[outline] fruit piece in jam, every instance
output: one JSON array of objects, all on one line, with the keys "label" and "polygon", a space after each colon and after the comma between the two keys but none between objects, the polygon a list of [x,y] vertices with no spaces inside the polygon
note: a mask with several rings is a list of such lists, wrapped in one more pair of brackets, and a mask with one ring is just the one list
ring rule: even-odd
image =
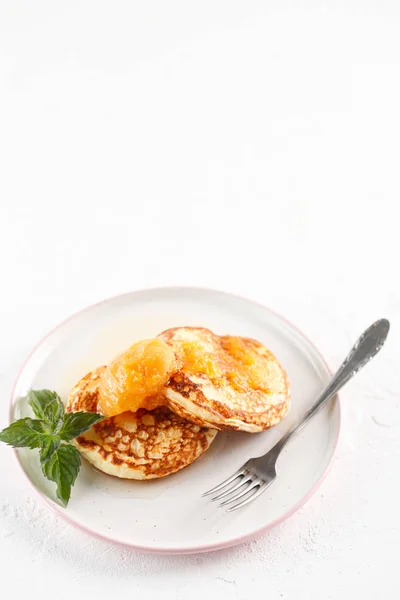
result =
[{"label": "fruit piece in jam", "polygon": [[233,387],[239,392],[247,389],[258,390],[268,393],[269,389],[266,382],[267,378],[265,362],[265,352],[267,352],[260,343],[254,340],[237,336],[224,336],[220,338],[222,347],[225,351],[228,365],[226,370],[227,377]]},{"label": "fruit piece in jam", "polygon": [[133,345],[109,364],[102,377],[99,388],[100,394],[99,409],[104,416],[110,417],[126,411],[136,412],[140,408],[151,410],[165,403],[164,395],[160,392],[167,383],[172,373],[177,367],[177,361],[171,348],[164,341],[157,339],[139,341]]},{"label": "fruit piece in jam", "polygon": [[269,391],[266,383],[265,350],[259,342],[251,339],[237,336],[214,336],[217,344],[211,352],[202,342],[182,342],[179,352],[182,362],[182,370],[186,373],[193,375],[203,374],[212,380],[215,385],[222,386],[227,380],[237,392],[241,393],[251,390]]}]

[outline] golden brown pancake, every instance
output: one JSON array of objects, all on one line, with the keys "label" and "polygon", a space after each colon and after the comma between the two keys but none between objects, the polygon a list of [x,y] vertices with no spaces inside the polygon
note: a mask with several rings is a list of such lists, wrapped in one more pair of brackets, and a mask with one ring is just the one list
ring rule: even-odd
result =
[{"label": "golden brown pancake", "polygon": [[176,413],[203,427],[209,427],[221,430],[228,429],[255,432],[267,429],[280,421],[287,412],[290,398],[290,389],[286,374],[275,356],[259,342],[248,338],[228,336],[218,336],[209,330],[202,328],[182,327],[168,330],[159,335],[175,352],[177,359],[181,361],[181,368],[170,377],[165,392],[170,408]]},{"label": "golden brown pancake", "polygon": [[[96,423],[87,432],[72,441],[83,456],[98,469],[106,473],[122,478],[143,480],[163,477],[173,473],[189,465],[202,455],[209,447],[217,432],[211,429],[199,426],[173,413],[167,406],[161,406],[153,410],[140,409],[135,413],[128,411]],[[82,378],[74,388],[69,397],[66,410],[72,412],[81,410],[97,412],[99,399],[99,384],[106,367],[99,367]]]}]

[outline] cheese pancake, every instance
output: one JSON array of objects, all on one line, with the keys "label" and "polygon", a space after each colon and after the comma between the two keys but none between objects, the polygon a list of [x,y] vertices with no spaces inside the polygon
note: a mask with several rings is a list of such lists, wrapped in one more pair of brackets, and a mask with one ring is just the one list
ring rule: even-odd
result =
[{"label": "cheese pancake", "polygon": [[254,432],[262,431],[278,423],[287,412],[290,398],[290,389],[286,374],[275,356],[259,342],[248,338],[228,336],[218,336],[209,330],[204,328],[183,327],[167,330],[158,336],[173,349],[177,358],[181,363],[180,369],[171,375],[165,392],[170,408],[176,413],[203,427],[209,427],[221,430],[227,429]]},{"label": "cheese pancake", "polygon": [[[160,406],[152,410],[140,409],[135,413],[127,411],[99,422],[72,442],[84,457],[98,469],[108,474],[122,478],[142,480],[158,478],[171,474],[189,465],[202,455],[209,447],[217,432],[211,429],[199,426],[173,413],[167,406]],[[84,411],[98,412],[100,381],[106,367],[100,367],[89,373],[79,381],[70,394],[66,408],[67,412]]]}]

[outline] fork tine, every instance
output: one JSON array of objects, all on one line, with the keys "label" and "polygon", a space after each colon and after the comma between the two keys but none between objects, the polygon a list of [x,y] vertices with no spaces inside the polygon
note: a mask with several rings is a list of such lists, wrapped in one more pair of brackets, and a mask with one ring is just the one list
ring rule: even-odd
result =
[{"label": "fork tine", "polygon": [[227,512],[231,512],[236,510],[242,507],[250,502],[254,500],[260,495],[272,484],[273,480],[271,480],[271,481],[267,483],[263,480],[262,482],[258,489],[252,495],[233,506],[227,509]]},{"label": "fork tine", "polygon": [[220,484],[202,494],[202,496],[207,496],[214,493],[218,491],[236,479],[236,478],[245,473],[245,469],[242,467],[235,473]]},{"label": "fork tine", "polygon": [[251,481],[250,485],[246,486],[244,490],[234,496],[234,497],[227,500],[223,502],[219,505],[221,507],[236,501],[240,498],[244,496],[250,491],[256,487],[261,485],[263,480],[259,479],[261,478],[255,478],[257,479]]},{"label": "fork tine", "polygon": [[251,479],[254,475],[250,473],[248,474],[243,476],[233,487],[229,487],[227,490],[216,496],[211,499],[211,501],[216,501],[223,498],[227,496],[243,485]]}]

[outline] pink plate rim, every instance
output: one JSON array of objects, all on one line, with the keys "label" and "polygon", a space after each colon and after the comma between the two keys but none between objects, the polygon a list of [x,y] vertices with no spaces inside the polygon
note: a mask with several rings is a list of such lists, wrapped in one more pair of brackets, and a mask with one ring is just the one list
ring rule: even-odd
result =
[{"label": "pink plate rim", "polygon": [[[175,555],[193,554],[209,552],[220,550],[241,544],[251,540],[269,531],[295,514],[313,495],[318,489],[330,470],[337,451],[340,436],[342,417],[339,396],[336,396],[339,413],[339,424],[331,458],[325,470],[319,479],[295,506],[267,525],[257,530],[245,535],[231,539],[225,542],[201,546],[179,548],[147,547],[123,542],[110,536],[100,534],[76,522],[68,516],[65,510],[41,493],[29,478],[23,467],[17,452],[14,449],[14,454],[22,472],[42,502],[49,506],[67,522],[84,532],[100,540],[113,543],[120,546],[146,553],[154,554]],[[140,289],[112,296],[90,305],[74,313],[65,319],[48,332],[34,347],[20,368],[12,388],[9,409],[9,419],[11,423],[15,390],[22,371],[32,356],[42,343],[59,328],[77,316],[97,306],[111,302],[117,299],[137,293],[156,292],[170,290],[204,291],[224,295],[251,303],[269,311],[269,312],[285,322],[298,332],[315,350],[331,374],[333,374],[325,359],[313,342],[296,326],[283,316],[263,304],[240,295],[210,288],[191,286],[162,286],[158,287]]]}]

